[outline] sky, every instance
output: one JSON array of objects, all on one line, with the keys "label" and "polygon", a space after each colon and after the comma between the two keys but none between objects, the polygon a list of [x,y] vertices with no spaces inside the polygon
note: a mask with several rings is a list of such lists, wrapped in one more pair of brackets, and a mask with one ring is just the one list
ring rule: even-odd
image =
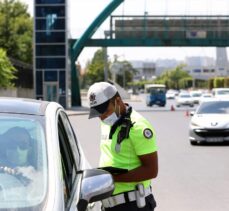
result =
[{"label": "sky", "polygon": [[[125,0],[114,12],[115,15],[143,15],[147,12],[150,15],[229,15],[229,0]],[[216,52],[214,47],[137,47],[139,48],[133,47],[110,47],[106,50],[108,51],[109,59],[113,60],[115,55],[119,56],[119,60],[141,60],[154,61],[158,59],[168,59],[185,60],[186,57],[195,56],[203,56],[216,57]],[[69,31],[71,38],[79,38],[84,31],[105,7],[107,5],[112,1],[110,0],[68,0],[68,7]],[[95,52],[98,48],[90,48],[88,47],[83,50],[78,59],[79,62],[84,66],[88,60],[92,59]],[[101,26],[95,34],[93,38],[104,38],[104,30],[109,30],[109,17]],[[29,5],[29,11],[33,16],[33,0],[19,0]]]}]

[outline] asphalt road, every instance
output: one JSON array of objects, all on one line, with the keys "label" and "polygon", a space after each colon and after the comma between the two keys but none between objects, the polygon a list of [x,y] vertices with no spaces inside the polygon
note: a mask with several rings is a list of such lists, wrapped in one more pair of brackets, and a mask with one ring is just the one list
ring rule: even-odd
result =
[{"label": "asphalt road", "polygon": [[[169,110],[169,106],[160,111],[158,108],[147,108],[143,101],[137,100],[131,103],[136,110],[140,110],[140,113],[146,117],[152,124],[156,131],[157,141],[159,148],[159,173],[157,178],[152,181],[153,192],[155,196],[158,205],[156,211],[229,211],[229,155],[229,145],[212,145],[190,146],[188,139],[188,128],[190,117],[186,117],[186,108],[179,109],[173,112]],[[78,138],[82,146],[86,156],[93,167],[97,167],[99,159],[99,139],[100,135],[99,120],[97,119],[88,120],[87,115],[79,115],[75,116],[69,116]]]}]

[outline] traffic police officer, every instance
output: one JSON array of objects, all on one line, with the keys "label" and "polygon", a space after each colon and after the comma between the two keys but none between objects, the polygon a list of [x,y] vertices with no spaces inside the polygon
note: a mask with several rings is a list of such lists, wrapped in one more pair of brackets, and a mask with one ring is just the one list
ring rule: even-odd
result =
[{"label": "traffic police officer", "polygon": [[135,210],[152,211],[156,207],[156,203],[152,194],[151,187],[151,179],[156,177],[158,172],[158,167],[157,148],[155,134],[154,130],[151,125],[147,120],[128,105],[123,102],[115,86],[106,82],[96,82],[88,89],[88,96],[90,107],[90,111],[89,118],[99,117],[101,121],[101,142],[100,146],[101,150],[100,166],[112,173],[115,184],[115,189],[111,197],[102,201],[103,206],[106,211],[117,211],[126,210],[130,211]]}]

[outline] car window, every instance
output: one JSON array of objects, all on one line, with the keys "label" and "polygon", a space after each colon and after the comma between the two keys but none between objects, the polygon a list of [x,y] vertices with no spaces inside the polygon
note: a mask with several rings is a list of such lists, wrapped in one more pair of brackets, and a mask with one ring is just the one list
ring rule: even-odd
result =
[{"label": "car window", "polygon": [[77,150],[73,148],[76,147],[72,142],[75,142],[74,137],[73,138],[67,121],[66,116],[64,113],[60,113],[58,119],[58,133],[60,146],[61,158],[62,169],[63,181],[63,190],[65,202],[65,204],[66,208],[69,204],[74,194],[73,187],[74,189],[74,183],[76,182],[77,178],[77,173],[76,175],[77,169],[77,163],[75,162],[75,158],[76,156],[74,152]]},{"label": "car window", "polygon": [[181,98],[190,98],[192,96],[188,95],[180,95]]},{"label": "car window", "polygon": [[61,117],[62,121],[63,121],[63,125],[67,134],[69,142],[71,146],[71,150],[72,149],[75,161],[77,170],[80,168],[81,159],[80,152],[77,141],[75,134],[69,120],[67,116],[64,112],[62,112],[60,113]]},{"label": "car window", "polygon": [[0,117],[0,209],[30,207],[39,207],[44,202],[47,189],[47,160],[45,139],[44,122],[43,117],[31,115],[19,115],[1,114]]},{"label": "car window", "polygon": [[216,102],[206,102],[202,104],[201,105],[198,110],[197,113],[200,114],[208,114],[206,113],[213,114],[229,114],[229,101],[220,101]]},{"label": "car window", "polygon": [[218,93],[218,95],[228,95],[229,94],[229,90],[219,90]]}]

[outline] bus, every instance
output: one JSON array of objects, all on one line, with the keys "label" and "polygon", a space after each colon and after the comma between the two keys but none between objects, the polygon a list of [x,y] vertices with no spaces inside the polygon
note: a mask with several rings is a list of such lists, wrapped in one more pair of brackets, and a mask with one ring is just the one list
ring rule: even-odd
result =
[{"label": "bus", "polygon": [[146,99],[146,105],[149,106],[157,105],[163,107],[166,105],[166,86],[162,84],[146,84],[145,87],[145,93],[147,94]]}]

